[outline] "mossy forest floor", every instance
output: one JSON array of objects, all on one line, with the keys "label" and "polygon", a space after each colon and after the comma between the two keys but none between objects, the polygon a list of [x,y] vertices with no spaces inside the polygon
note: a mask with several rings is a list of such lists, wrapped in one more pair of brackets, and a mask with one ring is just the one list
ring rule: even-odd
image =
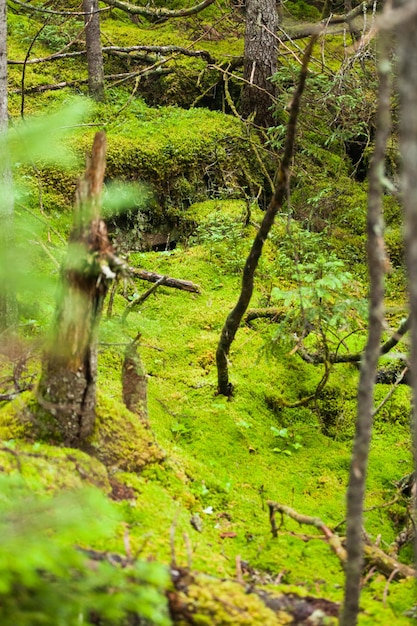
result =
[{"label": "mossy forest floor", "polygon": [[[89,119],[108,128],[110,179],[147,183],[125,220],[113,222],[113,231],[130,265],[198,283],[202,293],[192,294],[162,286],[122,323],[122,315],[135,290],[130,283],[119,285],[110,317],[105,314],[100,326],[98,424],[86,454],[34,441],[27,414],[34,402],[30,391],[0,405],[1,471],[7,474],[19,473],[36,493],[48,493],[92,483],[113,499],[122,519],[113,535],[87,545],[93,549],[125,553],[127,535],[131,553],[168,565],[174,556],[176,564],[223,579],[236,579],[238,563],[247,582],[281,588],[342,602],[343,572],[340,563],[318,532],[285,518],[276,539],[272,537],[266,500],[274,500],[307,515],[317,516],[343,536],[346,492],[356,406],[357,368],[346,363],[333,366],[326,387],[307,406],[288,406],[314,393],[323,375],[323,366],[306,364],[288,342],[275,342],[275,350],[268,348],[276,326],[262,319],[240,328],[230,354],[230,373],[235,393],[230,399],[216,395],[215,351],[221,328],[238,295],[244,260],[262,213],[253,200],[259,185],[265,183],[264,200],[270,194],[264,168],[273,176],[273,152],[265,157],[261,143],[238,120],[218,111],[172,107],[150,109],[138,95],[120,114],[129,97],[128,90],[111,88],[108,103],[94,108]],[[296,248],[311,262],[322,253],[335,254],[351,272],[352,298],[359,300],[367,295],[364,250],[366,182],[358,182],[340,141],[331,151],[321,128],[315,133],[306,117],[300,129],[299,162],[295,166],[293,206]],[[59,266],[71,220],[72,192],[82,167],[80,159],[65,171],[47,164],[36,171],[17,163],[26,185],[16,205],[17,218],[24,224],[20,257],[29,239],[34,263],[24,271],[53,279],[45,288],[23,282],[19,296],[22,344],[2,357],[0,374],[5,380],[18,349],[28,356],[29,373],[39,374],[41,345],[52,317]],[[397,499],[396,481],[411,471],[410,390],[402,384],[376,415],[367,483],[365,529],[369,539],[387,550],[401,529],[408,503]],[[413,621],[404,615],[415,603],[415,581],[394,582],[373,571],[366,577],[361,602],[360,626],[408,625]],[[280,250],[280,240],[285,238],[287,218],[281,215],[265,248],[250,306],[263,307],[270,303],[274,287],[286,290],[297,288],[290,269],[294,252]],[[140,332],[140,353],[148,375],[149,428],[144,428],[122,404],[121,374],[124,346]],[[387,278],[388,320],[392,330],[406,311],[399,208],[391,197],[385,197],[389,248],[393,268]],[[27,97],[27,113],[60,108],[69,95],[51,93]],[[116,13],[104,21],[106,36],[129,42],[133,26]],[[10,56],[23,54],[17,35],[28,37],[34,26],[25,17],[13,15]],[[269,623],[266,618],[216,616],[209,607],[202,625]],[[146,251],[136,244],[145,231],[163,232],[168,249]],[[241,52],[239,40],[230,34],[216,48],[213,42],[204,42],[213,53]],[[79,151],[89,145],[95,128],[80,128],[68,142]],[[346,348],[357,350],[364,344],[365,326],[347,340]],[[172,103],[184,87],[172,78],[163,86]],[[160,26],[158,44],[178,40],[171,26]],[[378,384],[376,403],[383,400],[392,387]],[[399,558],[408,564],[412,561],[411,547],[404,547]],[[19,97],[11,95],[12,114],[18,114]],[[43,184],[42,210],[38,202],[38,182]],[[28,85],[41,76],[28,69]],[[135,289],[139,293],[150,285],[137,280]],[[168,233],[173,233],[177,246],[170,250]],[[10,82],[18,84],[17,70],[12,70]],[[156,36],[157,27],[146,30],[149,39]],[[54,79],[45,68],[45,82]],[[330,50],[341,44],[332,40]]]}]

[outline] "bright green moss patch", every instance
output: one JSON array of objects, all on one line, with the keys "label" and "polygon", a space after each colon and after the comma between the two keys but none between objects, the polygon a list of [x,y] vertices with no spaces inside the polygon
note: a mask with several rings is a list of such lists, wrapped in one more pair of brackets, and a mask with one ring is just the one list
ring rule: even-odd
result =
[{"label": "bright green moss patch", "polygon": [[22,421],[22,415],[27,409],[28,403],[32,402],[32,394],[29,392],[25,392],[24,394],[20,395],[15,399],[2,407],[0,413],[0,440],[6,440],[23,439],[32,435],[32,431],[31,424],[27,421]]},{"label": "bright green moss patch", "polygon": [[18,474],[23,478],[26,485],[36,491],[40,489],[49,492],[53,492],[65,489],[75,489],[87,484],[93,485],[108,493],[110,489],[106,468],[96,459],[85,453],[75,449],[61,448],[38,443],[31,444],[16,440],[10,440],[3,443],[0,447],[0,462],[1,472],[8,474]]},{"label": "bright green moss patch", "polygon": [[164,453],[157,445],[150,431],[141,422],[138,417],[129,411],[120,403],[101,394],[98,400],[96,421],[93,434],[89,437],[87,449],[108,467],[114,470],[124,470],[134,472],[139,472],[148,464],[161,461],[164,457]]},{"label": "bright green moss patch", "polygon": [[[100,322],[97,422],[84,452],[51,446],[47,428],[35,434],[40,412],[33,394],[27,393],[0,407],[0,469],[5,473],[20,473],[34,490],[74,489],[89,481],[114,497],[124,524],[108,540],[98,539],[100,549],[143,554],[144,558],[186,567],[226,580],[190,575],[188,594],[180,593],[180,602],[200,626],[287,624],[287,613],[275,613],[233,580],[240,559],[245,583],[268,582],[270,594],[319,595],[339,604],[343,597],[343,567],[318,532],[285,518],[276,537],[272,536],[266,501],[270,499],[317,517],[344,536],[345,498],[356,413],[358,370],[347,363],[333,366],[325,388],[317,390],[325,369],[301,360],[292,330],[270,350],[277,328],[275,321],[259,320],[239,328],[229,356],[234,395],[230,400],[217,395],[215,352],[221,329],[239,294],[244,261],[262,217],[271,194],[270,184],[283,143],[283,129],[298,67],[286,54],[275,79],[278,88],[277,129],[270,131],[267,151],[240,120],[221,112],[223,90],[209,90],[220,78],[202,62],[178,57],[168,64],[169,74],[141,80],[132,98],[133,84],[107,87],[107,103],[93,106],[68,142],[75,158],[69,169],[37,163],[39,174],[26,165],[15,167],[16,178],[26,181],[16,207],[18,216],[36,210],[41,228],[27,228],[39,271],[59,277],[51,255],[59,262],[64,251],[58,236],[67,237],[75,187],[96,129],[105,128],[108,141],[105,211],[109,218],[112,182],[134,183],[135,195],[117,191],[124,213],[109,220],[116,241],[129,253],[129,265],[198,283],[200,296],[161,286],[120,324],[120,317],[133,296],[149,288],[149,283],[120,281],[111,318]],[[334,253],[354,275],[347,289],[358,300],[366,293],[365,246],[367,184],[359,181],[356,165],[349,156],[349,142],[359,141],[364,128],[357,115],[358,101],[371,116],[375,98],[353,80],[346,92],[337,93],[326,72],[312,63],[300,117],[292,171],[291,216],[284,205],[265,247],[256,276],[251,306],[266,308],[274,303],[274,290],[297,289],[297,265]],[[396,496],[396,482],[412,469],[409,429],[410,393],[400,387],[375,416],[367,485],[364,522],[367,535],[388,549],[405,524],[408,501],[404,496],[387,506]],[[119,10],[101,14],[105,44],[187,44],[192,38],[214,55],[231,57],[242,50],[241,26],[219,24],[218,39],[207,40],[206,27],[220,9],[215,6],[194,20],[151,24],[142,19],[137,26]],[[405,614],[416,600],[413,582],[389,582],[376,573],[364,584],[360,626],[411,623]],[[121,366],[125,344],[141,332],[140,353],[148,375],[149,429],[121,404]],[[387,279],[391,307],[389,325],[395,329],[405,309],[401,215],[395,197],[384,196],[388,251],[395,270]],[[20,314],[37,335],[52,315],[52,297],[42,286],[20,297]],[[27,67],[27,86],[85,76],[85,60]],[[10,55],[22,59],[38,28],[36,20],[10,15]],[[356,333],[342,324],[330,333],[329,343],[341,352],[363,349],[366,321]],[[25,96],[25,114],[57,110],[68,99],[68,90]],[[50,23],[31,52],[34,57],[58,49],[72,31]],[[344,48],[341,36],[326,41],[322,56],[328,67],[339,69]],[[143,233],[164,233],[177,248],[154,253],[140,245]],[[317,10],[302,2],[286,6],[293,14],[316,20]],[[20,86],[21,68],[10,66],[11,87]],[[21,96],[11,93],[11,116],[19,116]],[[389,385],[376,385],[376,405],[390,393]],[[115,73],[126,69],[125,60],[111,60],[107,66]],[[173,102],[188,107],[194,101],[219,110],[159,105]],[[411,549],[403,548],[399,560],[411,563]],[[291,302],[284,310],[290,319],[299,305]],[[233,98],[238,102],[238,83],[229,83]],[[285,590],[271,583],[278,578],[289,585]],[[323,347],[309,335],[306,345]],[[313,398],[304,407],[296,404],[307,397]],[[40,188],[44,213],[38,213]]]}]

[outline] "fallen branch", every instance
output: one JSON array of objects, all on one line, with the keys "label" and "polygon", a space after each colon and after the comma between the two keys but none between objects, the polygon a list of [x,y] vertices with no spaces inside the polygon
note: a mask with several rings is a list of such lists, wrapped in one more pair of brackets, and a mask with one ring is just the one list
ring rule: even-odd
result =
[{"label": "fallen branch", "polygon": [[126,320],[127,316],[131,310],[135,307],[139,306],[149,297],[154,293],[159,286],[165,284],[166,277],[162,276],[159,280],[154,283],[148,290],[134,298],[127,306],[124,311],[122,317],[122,323]]},{"label": "fallen branch", "polygon": [[213,4],[214,0],[204,0],[193,7],[175,10],[171,10],[166,8],[152,8],[148,6],[140,6],[119,0],[103,0],[105,4],[111,7],[117,8],[131,15],[140,15],[149,19],[153,19],[164,20],[172,18],[184,17],[196,14],[198,13],[210,5]]},{"label": "fallen branch", "polygon": [[[154,69],[153,66],[141,69],[137,71],[117,74],[105,75],[105,81],[114,81],[118,80],[120,82],[126,81],[141,75],[147,76],[147,77],[156,75],[160,76],[172,73],[172,70],[168,68]],[[88,83],[88,78],[83,79],[78,79],[50,84],[46,84],[25,88],[25,93],[39,93],[51,90],[57,90],[69,87],[74,87]],[[15,89],[11,92],[17,94],[21,93],[21,89]],[[165,62],[165,60],[160,62],[161,64]]]},{"label": "fallen branch", "polygon": [[313,526],[320,530],[334,553],[336,554],[343,565],[346,561],[346,552],[344,547],[343,547],[341,538],[329,529],[320,518],[308,516],[300,513],[289,507],[272,501],[266,501],[269,509],[271,528],[273,537],[278,537],[278,530],[275,519],[275,513],[277,512],[281,513],[281,523],[284,515],[285,514],[299,523]]},{"label": "fallen branch", "polygon": [[317,23],[307,23],[294,26],[290,26],[286,28],[279,28],[280,32],[278,38],[280,42],[296,40],[297,39],[307,38],[313,35],[323,34],[330,35],[337,35],[344,31],[346,24],[350,26],[352,32],[363,32],[363,26],[355,28],[353,21],[357,18],[368,8],[372,8],[374,4],[374,0],[369,0],[359,4],[346,14],[335,14]]},{"label": "fallen branch", "polygon": [[272,308],[254,308],[248,310],[245,319],[245,323],[248,324],[256,319],[263,318],[269,319],[275,322],[281,321],[282,317],[284,316],[284,312],[282,309]]},{"label": "fallen branch", "polygon": [[129,273],[143,280],[154,283],[159,282],[163,279],[163,285],[169,287],[179,289],[185,291],[195,293],[201,293],[200,287],[194,283],[190,281],[175,278],[161,275],[156,273],[141,269],[133,268],[129,267]]},{"label": "fallen branch", "polygon": [[397,580],[417,576],[417,571],[414,569],[400,562],[394,558],[388,555],[382,550],[376,546],[365,544],[364,547],[364,558],[365,564],[369,567],[373,566],[381,573],[388,578],[395,579]]},{"label": "fallen branch", "polygon": [[[324,536],[326,541],[332,550],[338,557],[343,567],[345,567],[347,555],[342,539],[336,534],[319,518],[302,514],[285,505],[271,501],[267,501],[270,519],[272,535],[276,538],[279,530],[275,518],[277,512],[281,513],[281,525],[284,514],[301,524],[313,526],[319,530]],[[377,546],[366,544],[364,546],[364,559],[367,566],[374,567],[381,573],[387,577],[393,579],[402,579],[417,576],[417,571],[410,567],[401,563],[381,550]]]},{"label": "fallen branch", "polygon": [[[129,58],[136,58],[130,53],[139,52],[152,52],[158,54],[169,54],[176,53],[191,57],[200,57],[211,64],[215,64],[216,62],[209,52],[204,50],[192,50],[179,46],[174,45],[158,46],[153,46],[139,45],[137,46],[122,47],[118,46],[106,46],[101,49],[103,53],[119,55]],[[24,61],[8,59],[7,63],[10,65],[24,65],[36,64],[58,60],[82,56],[86,54],[86,50],[78,50],[80,51],[63,52],[52,54],[46,57],[39,57]],[[147,61],[152,63],[156,62],[157,58],[144,56],[140,55],[139,60]]]},{"label": "fallen branch", "polygon": [[[311,354],[305,349],[300,347],[298,353],[305,362],[316,365],[324,363],[326,361],[332,363],[358,363],[362,360],[363,352],[348,354],[344,354],[332,353],[325,355],[318,353]],[[380,356],[383,356],[387,354],[399,343],[410,328],[410,316],[408,316],[400,325],[390,338],[386,342],[380,346]]]}]

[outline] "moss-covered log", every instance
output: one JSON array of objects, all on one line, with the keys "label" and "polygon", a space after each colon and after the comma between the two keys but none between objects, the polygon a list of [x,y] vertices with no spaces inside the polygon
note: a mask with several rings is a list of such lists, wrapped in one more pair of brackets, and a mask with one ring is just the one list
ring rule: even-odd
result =
[{"label": "moss-covered log", "polygon": [[300,589],[292,591],[277,587],[276,592],[266,591],[246,586],[232,580],[221,580],[202,574],[194,573],[186,569],[176,568],[170,571],[175,590],[168,592],[170,611],[174,624],[194,626],[205,624],[239,626],[271,626],[315,624],[319,626],[336,624],[339,610],[338,604],[322,599],[309,596]]}]

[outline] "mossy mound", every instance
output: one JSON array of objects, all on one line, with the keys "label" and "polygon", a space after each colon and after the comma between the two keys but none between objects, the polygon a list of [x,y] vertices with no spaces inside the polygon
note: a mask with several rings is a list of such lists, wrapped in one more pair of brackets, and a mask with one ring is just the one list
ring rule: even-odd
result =
[{"label": "mossy mound", "polygon": [[85,449],[90,452],[112,471],[118,470],[132,472],[140,472],[145,466],[162,461],[165,455],[156,443],[150,430],[145,427],[139,418],[125,408],[123,404],[112,398],[99,394],[97,408],[97,414],[94,431],[88,441]]},{"label": "mossy mound", "polygon": [[244,586],[232,580],[220,580],[201,574],[193,575],[188,571],[179,569],[174,572],[174,581],[179,593],[169,592],[171,612],[177,625],[210,626],[214,624],[218,626],[282,626],[294,624],[314,624],[318,626],[331,626],[337,623],[338,605],[334,603],[307,596],[303,589],[285,586],[274,586],[272,591],[266,591]]},{"label": "mossy mound", "polygon": [[11,440],[3,443],[0,447],[0,472],[7,474],[13,474],[18,473],[24,480],[27,485],[36,491],[40,488],[50,492],[66,489],[77,489],[86,484],[94,485],[107,493],[111,491],[106,468],[98,460],[79,450],[55,447],[37,442],[33,444]]},{"label": "mossy mound", "polygon": [[[84,450],[113,471],[117,470],[132,472],[141,472],[145,466],[162,461],[165,457],[164,453],[158,446],[149,428],[145,427],[138,417],[126,409],[124,405],[113,398],[109,398],[99,393],[95,426],[93,433],[84,446]],[[59,442],[59,435],[53,418],[40,408],[33,393],[27,392],[5,406],[0,413],[0,434],[3,441],[16,440],[32,440],[36,438],[44,442]],[[51,450],[57,450],[57,455],[61,457],[60,448],[51,446]],[[85,459],[92,458],[85,454]]]},{"label": "mossy mound", "polygon": [[[265,173],[276,166],[265,155],[257,135],[248,133],[246,125],[236,118],[202,108],[186,110],[175,107],[153,110],[138,99],[130,105],[122,126],[117,116],[117,106],[113,104],[96,106],[91,118],[101,124],[102,118],[109,119],[106,128],[108,146],[107,154],[106,182],[109,190],[112,184],[130,183],[129,193],[120,191],[117,213],[108,208],[110,230],[124,249],[139,250],[148,247],[141,241],[144,233],[159,231],[169,234],[171,241],[188,235],[193,225],[187,210],[192,204],[214,198],[220,200],[256,197],[260,189],[265,188]],[[40,167],[40,179],[43,186],[45,211],[49,214],[67,210],[73,205],[76,182],[84,166],[85,155],[91,150],[92,133],[84,130],[71,140],[76,164],[65,170],[51,166]],[[39,177],[25,171],[24,176],[34,192],[39,182]]]}]

